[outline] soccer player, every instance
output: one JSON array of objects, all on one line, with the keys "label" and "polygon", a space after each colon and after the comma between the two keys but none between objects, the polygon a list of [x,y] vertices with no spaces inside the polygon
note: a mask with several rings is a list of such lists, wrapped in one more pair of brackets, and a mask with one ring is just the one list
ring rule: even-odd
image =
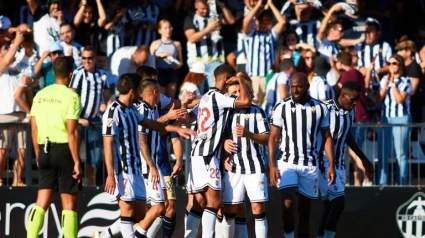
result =
[{"label": "soccer player", "polygon": [[344,153],[346,144],[350,147],[361,160],[369,178],[373,175],[374,170],[373,166],[357,144],[350,132],[355,116],[354,108],[359,100],[361,95],[361,87],[356,81],[348,81],[342,85],[341,92],[337,100],[330,100],[325,103],[329,111],[330,121],[330,129],[331,135],[334,141],[334,147],[336,174],[335,184],[329,185],[326,178],[328,167],[327,159],[319,159],[319,166],[321,174],[319,177],[319,185],[324,207],[324,212],[320,226],[318,237],[332,238],[335,236],[337,223],[344,208],[345,198],[345,183],[346,177]]},{"label": "soccer player", "polygon": [[[250,105],[249,107],[241,109],[236,109],[232,116],[231,124],[228,126],[230,139],[226,139],[224,148],[230,155],[230,162],[231,166],[230,170],[225,172],[223,178],[224,194],[223,192],[224,215],[227,224],[223,226],[222,233],[224,237],[233,237],[235,230],[235,218],[240,204],[244,205],[245,191],[251,202],[252,212],[255,219],[255,231],[256,237],[267,237],[267,232],[268,228],[264,202],[268,201],[267,182],[263,160],[261,152],[261,145],[267,145],[269,136],[269,126],[267,118],[263,109],[255,105]],[[240,92],[240,83],[236,81],[226,85],[226,95],[238,97]],[[251,89],[251,97],[254,96]]]},{"label": "soccer player", "polygon": [[56,78],[56,83],[39,91],[35,97],[31,112],[31,118],[32,138],[40,176],[39,179],[39,187],[36,204],[30,213],[28,224],[27,238],[38,237],[41,229],[46,211],[49,207],[55,193],[55,191],[59,191],[62,203],[62,224],[63,232],[65,237],[77,237],[78,228],[77,213],[78,195],[81,188],[81,177],[82,173],[79,158],[78,121],[80,114],[80,100],[78,94],[67,87],[71,79],[73,67],[73,60],[69,57],[60,57],[53,63],[54,74]]},{"label": "soccer player", "polygon": [[[120,230],[123,237],[146,237],[146,230],[150,227],[149,220],[142,220],[144,215],[146,195],[144,183],[141,173],[141,163],[139,139],[136,131],[139,124],[140,125],[162,133],[169,132],[176,132],[185,138],[196,133],[191,130],[182,128],[171,125],[166,125],[146,118],[141,114],[137,110],[133,104],[139,97],[139,91],[140,77],[136,74],[125,74],[120,76],[117,87],[120,95],[116,101],[109,105],[103,117],[103,127],[105,158],[105,162],[107,169],[107,177],[105,185],[105,191],[112,195],[112,199],[117,199],[121,214],[120,223]],[[136,227],[136,233],[133,229],[133,221],[140,222]],[[105,232],[100,235],[109,235]]]},{"label": "soccer player", "polygon": [[[188,178],[188,184],[191,184],[191,191],[188,192],[205,198],[206,204],[202,218],[202,237],[213,237],[217,211],[221,204],[221,174],[219,169],[220,161],[219,157],[223,144],[223,134],[229,109],[236,108],[245,108],[251,106],[251,100],[248,88],[243,79],[235,76],[236,72],[230,65],[222,64],[214,70],[215,83],[215,87],[211,88],[200,100],[197,119],[198,131],[192,146],[190,168]],[[239,81],[241,86],[240,91],[240,95],[237,99],[225,96],[221,92],[224,88],[225,84],[233,81]],[[199,218],[193,216],[189,213],[187,217],[187,224],[199,224]],[[198,228],[194,226],[192,230],[186,230],[185,237],[195,237]]]},{"label": "soccer player", "polygon": [[[277,186],[280,192],[283,205],[282,210],[283,228],[283,232],[286,238],[294,238],[295,218],[293,215],[294,209],[293,203],[298,193],[298,212],[299,216],[298,231],[298,237],[309,237],[310,227],[310,221],[311,199],[318,199],[318,176],[317,159],[318,153],[316,146],[318,134],[322,133],[325,145],[324,150],[329,160],[328,177],[328,183],[333,184],[335,179],[335,175],[333,147],[333,143],[329,128],[329,113],[327,107],[319,101],[310,97],[308,93],[309,85],[307,76],[303,73],[296,73],[292,76],[290,84],[291,96],[276,105],[273,111],[271,121],[270,135],[268,143],[268,149],[270,172],[270,181],[273,186]],[[278,148],[280,150],[279,157],[276,157]]]}]

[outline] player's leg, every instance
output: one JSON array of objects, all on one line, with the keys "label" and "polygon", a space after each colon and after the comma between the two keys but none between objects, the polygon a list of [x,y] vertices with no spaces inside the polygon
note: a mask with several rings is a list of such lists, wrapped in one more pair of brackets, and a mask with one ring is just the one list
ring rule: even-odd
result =
[{"label": "player's leg", "polygon": [[161,170],[164,176],[164,180],[166,188],[166,209],[164,217],[163,215],[162,225],[163,237],[167,238],[172,236],[174,232],[176,224],[176,209],[175,211],[176,197],[175,188],[171,175],[171,166],[169,162],[167,161],[166,165]]},{"label": "player's leg", "polygon": [[318,192],[319,188],[318,177],[319,171],[317,167],[309,166],[297,165],[298,183],[298,210],[299,217],[298,228],[298,237],[302,238],[306,237],[310,237],[310,221],[311,205],[312,199],[318,199]]},{"label": "player's leg", "polygon": [[244,203],[245,194],[244,175],[240,173],[234,173],[230,171],[225,171],[224,174],[222,183],[223,185],[223,195],[224,215],[223,221],[221,225],[221,230],[222,234],[225,238],[234,236],[235,228],[235,219],[238,209],[238,205]]},{"label": "player's leg", "polygon": [[188,202],[186,207],[185,220],[185,233],[184,237],[196,237],[196,236],[198,232],[199,224],[201,223],[201,219],[203,211],[206,205],[206,201],[202,193],[198,193],[194,194],[188,193]]},{"label": "player's leg", "polygon": [[[149,176],[144,178],[145,180],[146,189],[147,201],[151,206],[147,212],[143,220],[138,223],[135,234],[136,237],[146,237],[149,229],[157,218],[165,212],[165,207],[164,202],[165,200],[162,188],[161,187],[161,183],[156,183],[152,182],[152,177],[150,173]],[[160,174],[160,179],[163,180],[162,176]]]},{"label": "player's leg", "polygon": [[155,219],[150,227],[147,232],[147,237],[155,237],[157,233],[162,226],[162,225],[166,210],[169,205],[168,197],[167,196],[166,189],[163,189],[164,199],[164,212],[162,213]]},{"label": "player's leg", "polygon": [[329,238],[333,238],[335,235],[338,221],[344,209],[345,203],[345,189],[346,171],[338,169],[336,171],[336,177],[335,184],[329,185],[329,201],[330,199],[329,205],[330,207],[326,222],[325,227],[324,237]]},{"label": "player's leg", "polygon": [[49,207],[56,190],[58,187],[58,175],[55,169],[52,165],[50,155],[45,153],[43,148],[40,148],[40,152],[38,160],[39,180],[36,204],[32,209],[29,216],[27,234],[27,238],[37,237],[42,227],[44,220],[44,216],[46,212]]},{"label": "player's leg", "polygon": [[253,174],[248,174],[244,175],[244,187],[246,188],[247,194],[251,202],[252,211],[255,221],[255,232],[257,238],[266,238],[268,233],[268,223],[266,215],[265,204],[268,200],[268,188],[266,175],[263,173],[257,173]]},{"label": "player's leg", "polygon": [[328,190],[329,188],[327,178],[327,171],[326,167],[322,167],[321,169],[320,167],[319,182],[319,190],[323,205],[323,211],[321,219],[319,223],[318,235],[316,236],[319,238],[323,238],[328,215],[329,214],[330,206],[329,195]]},{"label": "player's leg", "polygon": [[280,184],[278,184],[278,190],[280,190],[280,194],[282,203],[282,215],[283,231],[284,237],[289,238],[295,238],[295,220],[294,213],[295,209],[294,205],[294,201],[296,198],[296,193],[298,186],[298,176],[296,170],[296,165],[289,164],[280,160],[276,163],[278,163],[278,167],[281,174],[280,179]]},{"label": "player's leg", "polygon": [[234,237],[237,238],[244,238],[248,237],[247,224],[246,218],[246,214],[245,203],[243,203],[238,205],[238,208],[235,220],[235,230]]}]

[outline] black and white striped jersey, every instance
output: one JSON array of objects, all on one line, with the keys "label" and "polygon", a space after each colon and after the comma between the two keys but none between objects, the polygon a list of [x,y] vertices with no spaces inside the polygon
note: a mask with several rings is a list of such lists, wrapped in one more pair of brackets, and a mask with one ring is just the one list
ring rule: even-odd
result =
[{"label": "black and white striped jersey", "polygon": [[381,41],[373,45],[369,45],[364,42],[357,45],[356,48],[358,56],[358,67],[368,67],[371,63],[374,57],[376,56],[374,69],[377,70],[385,66],[392,55],[392,51],[391,47],[387,42]]},{"label": "black and white striped jersey", "polygon": [[[150,154],[153,161],[157,166],[158,151],[160,143],[160,136],[159,132],[149,129],[143,126],[139,125],[138,130],[139,133],[147,136],[147,144],[149,147]],[[140,99],[134,103],[135,106],[141,115],[142,114],[145,118],[156,121],[158,120],[160,116],[158,106],[152,107],[142,99]],[[146,175],[149,171],[147,164],[141,152],[140,154],[142,166],[142,173]]]},{"label": "black and white striped jersey", "polygon": [[294,102],[292,95],[276,105],[273,111],[271,121],[271,125],[276,126],[281,128],[280,148],[281,152],[281,158],[283,161],[291,164],[309,166],[316,166],[318,153],[317,146],[317,138],[322,129],[329,129],[329,113],[326,105],[317,100],[310,97],[304,105]]},{"label": "black and white striped jersey", "polygon": [[114,138],[113,152],[114,160],[114,171],[117,175],[124,171],[124,172],[130,174],[141,174],[141,167],[140,148],[138,136],[138,125],[144,118],[144,116],[138,112],[137,108],[133,105],[127,106],[117,100],[110,104],[107,108],[103,116],[102,125],[102,132],[103,136],[113,136]]},{"label": "black and white striped jersey", "polygon": [[224,132],[229,114],[229,109],[234,108],[236,99],[232,97],[228,97],[222,94],[218,88],[210,88],[210,90],[202,97],[198,106],[197,129],[197,134],[192,145],[191,156],[196,156],[211,157],[219,152],[222,146],[223,132]]},{"label": "black and white striped jersey", "polygon": [[311,97],[320,101],[325,101],[333,99],[335,99],[335,93],[333,89],[329,84],[325,78],[321,76],[315,75],[315,77],[314,75],[310,84],[309,91]]},{"label": "black and white striped jersey", "polygon": [[[409,77],[400,77],[394,81],[394,87],[397,87],[398,91],[402,93],[406,93],[408,95],[405,101],[401,104],[396,102],[392,89],[393,86],[389,85],[387,91],[384,101],[385,106],[383,115],[387,117],[400,117],[410,115],[410,95],[412,92],[412,83]],[[380,82],[381,89],[387,83],[388,77],[384,76]]]},{"label": "black and white striped jersey", "polygon": [[[238,137],[232,132],[232,140],[237,144],[237,152],[230,155],[232,162],[232,172],[237,173],[244,174],[265,173],[265,169],[263,160],[263,156],[261,152],[261,145],[246,137]],[[268,134],[270,131],[268,120],[263,109],[255,105],[252,105],[248,108],[233,112],[232,121],[228,126],[230,126],[229,131],[233,130],[236,126],[238,124],[242,126],[249,131],[256,134]]]},{"label": "black and white striped jersey", "polygon": [[306,43],[312,46],[316,46],[316,40],[317,32],[318,34],[320,28],[321,22],[317,20],[313,20],[306,22],[300,22],[295,19],[293,19],[289,21],[289,23],[290,29],[296,32],[300,41],[301,42]]},{"label": "black and white striped jersey", "polygon": [[[142,24],[157,24],[159,19],[160,9],[155,3],[150,3],[145,7],[138,5],[128,9],[127,15],[127,19],[129,19],[129,24],[133,24],[135,22],[139,22]],[[152,42],[157,39],[157,29],[151,29],[148,27],[144,29],[140,29],[136,30],[132,36],[128,45],[133,46],[145,45],[149,46]]]},{"label": "black and white striped jersey", "polygon": [[[346,147],[346,142],[347,136],[350,132],[355,118],[355,110],[344,110],[341,105],[336,101],[338,99],[325,101],[325,103],[329,111],[330,123],[330,131],[334,144],[334,151],[335,169],[345,169],[345,160],[344,156]],[[319,158],[319,163],[321,163],[324,158],[324,164],[327,164],[327,160],[323,150],[324,146],[321,138],[320,145],[321,150]]]},{"label": "black and white striped jersey", "polygon": [[274,29],[273,29],[266,33],[261,33],[253,30],[248,34],[245,35],[245,46],[247,61],[246,69],[247,73],[251,76],[258,76],[265,77],[269,71],[273,66],[275,58],[275,52],[276,42],[278,37]]},{"label": "black and white striped jersey", "polygon": [[[189,66],[194,63],[197,62],[209,63],[214,61],[225,62],[224,47],[222,39],[215,43],[211,38],[211,32],[203,37],[200,41],[195,43],[187,42],[187,47],[188,59],[187,61]],[[195,13],[194,15],[186,17],[184,24],[184,31],[191,29],[193,29],[198,32],[204,29],[208,24],[209,17],[203,17]]]},{"label": "black and white striped jersey", "polygon": [[105,89],[109,89],[109,85],[106,77],[106,73],[102,70],[96,68],[94,73],[89,72],[82,66],[81,66],[74,70],[70,83],[69,87],[77,91],[80,96],[81,100],[81,113],[80,117],[86,119],[91,119],[97,117],[99,112],[99,107],[102,102],[105,103],[104,101],[103,94]]}]

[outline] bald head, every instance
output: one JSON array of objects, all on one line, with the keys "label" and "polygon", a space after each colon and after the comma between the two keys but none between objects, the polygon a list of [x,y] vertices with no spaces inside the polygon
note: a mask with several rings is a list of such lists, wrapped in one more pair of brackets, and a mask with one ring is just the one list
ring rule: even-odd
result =
[{"label": "bald head", "polygon": [[291,93],[294,99],[299,100],[305,99],[308,96],[309,84],[307,75],[303,73],[298,72],[294,74],[293,74],[290,81],[290,87]]}]

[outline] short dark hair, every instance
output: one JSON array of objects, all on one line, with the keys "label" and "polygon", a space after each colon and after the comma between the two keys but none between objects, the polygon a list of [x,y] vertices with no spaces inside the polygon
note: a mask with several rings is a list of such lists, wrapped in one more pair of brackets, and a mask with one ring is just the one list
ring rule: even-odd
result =
[{"label": "short dark hair", "polygon": [[293,61],[290,59],[283,59],[280,63],[279,67],[280,71],[284,71],[285,72],[291,68],[292,67],[294,67]]},{"label": "short dark hair", "polygon": [[141,80],[139,76],[140,75],[138,75],[134,73],[127,73],[120,76],[117,85],[117,89],[120,94],[128,94],[131,89],[137,91],[138,88]]},{"label": "short dark hair", "polygon": [[137,68],[135,73],[139,75],[141,79],[142,80],[147,79],[154,78],[158,76],[158,71],[154,68],[149,66],[143,65]]},{"label": "short dark hair", "polygon": [[351,53],[342,51],[343,52],[338,53],[336,57],[336,59],[344,65],[347,66],[351,66],[352,64],[352,58]]},{"label": "short dark hair", "polygon": [[270,18],[272,20],[274,19],[274,15],[273,15],[272,11],[267,9],[268,10],[261,10],[258,14],[257,18],[260,22],[261,21],[265,18]]},{"label": "short dark hair", "polygon": [[63,57],[59,57],[54,61],[53,66],[53,71],[56,78],[67,78],[73,71],[74,59],[70,56],[61,56]]},{"label": "short dark hair", "polygon": [[143,92],[147,89],[147,88],[156,87],[160,86],[159,85],[158,81],[153,79],[142,79],[140,83],[139,89],[141,94]]},{"label": "short dark hair", "polygon": [[236,76],[236,70],[234,68],[227,64],[221,64],[221,65],[217,67],[214,71],[214,76],[216,79],[224,74],[226,74],[231,77]]},{"label": "short dark hair", "polygon": [[96,53],[94,47],[92,45],[88,45],[84,47],[83,51],[92,51],[96,56]]},{"label": "short dark hair", "polygon": [[362,91],[361,88],[360,84],[358,82],[352,80],[345,82],[342,86],[341,91],[346,90],[358,92],[360,93]]}]

